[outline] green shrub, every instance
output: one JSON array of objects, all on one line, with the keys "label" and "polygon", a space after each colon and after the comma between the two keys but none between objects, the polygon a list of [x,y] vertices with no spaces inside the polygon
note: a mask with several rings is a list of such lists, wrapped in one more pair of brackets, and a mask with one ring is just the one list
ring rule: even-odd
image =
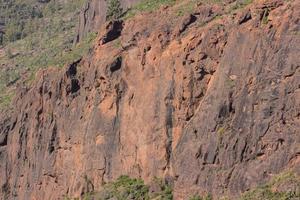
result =
[{"label": "green shrub", "polygon": [[155,177],[153,181],[153,183],[159,186],[160,190],[152,194],[151,193],[151,197],[154,199],[165,200],[172,200],[173,198],[172,189],[171,185],[170,185],[164,180],[160,178]]},{"label": "green shrub", "polygon": [[13,58],[13,54],[10,48],[6,48],[5,51],[5,55],[8,56],[6,57],[10,59]]},{"label": "green shrub", "polygon": [[116,20],[120,18],[123,13],[123,8],[122,10],[121,4],[119,0],[108,0],[107,12],[106,19],[109,20]]},{"label": "green shrub", "polygon": [[188,199],[191,200],[212,200],[212,196],[209,194],[203,197],[199,196],[200,195],[195,195]]},{"label": "green shrub", "polygon": [[178,8],[177,7],[176,15],[179,16],[183,16],[187,14],[188,13],[192,13],[195,8],[196,3],[197,5],[198,0],[190,0],[188,3],[183,5]]},{"label": "green shrub", "polygon": [[[0,101],[7,105],[10,98],[6,95],[9,90],[13,90],[13,84],[20,72],[27,73],[23,77],[27,78],[26,83],[31,83],[37,70],[41,68],[45,68],[49,66],[62,66],[79,58],[88,52],[95,37],[94,32],[89,35],[80,43],[73,47],[73,41],[76,29],[75,28],[77,23],[79,11],[86,0],[58,1],[49,1],[49,3],[40,3],[36,0],[0,0],[0,20],[1,26],[5,21],[5,34],[0,37],[0,45],[3,45],[4,55],[1,54],[0,65],[4,66],[0,71]],[[9,66],[9,76],[6,76],[6,66]]]},{"label": "green shrub", "polygon": [[[300,177],[294,173],[289,171],[287,171],[276,176],[268,183],[266,184],[253,189],[243,194],[240,200],[285,200],[300,199]],[[288,191],[279,189],[283,186],[286,186],[288,188]]]},{"label": "green shrub", "polygon": [[110,191],[110,195],[111,199],[113,197],[119,200],[126,199],[145,200],[149,199],[148,193],[149,191],[149,187],[144,184],[143,180],[139,179],[133,179],[127,176],[120,176],[116,181],[105,186],[106,190]]},{"label": "green shrub", "polygon": [[241,9],[245,7],[253,2],[253,0],[242,0],[240,1],[236,1],[232,7],[230,8],[230,12],[232,12],[236,10]]},{"label": "green shrub", "polygon": [[191,200],[202,200],[202,199],[199,195],[195,195],[190,198],[188,199]]},{"label": "green shrub", "polygon": [[13,91],[10,91],[3,94],[2,92],[0,95],[0,110],[9,108],[11,106],[11,102],[15,94]]},{"label": "green shrub", "polygon": [[36,3],[32,2],[32,0],[26,0],[22,1],[12,0],[9,1],[5,0],[0,0],[0,22],[4,22],[5,24],[5,42],[12,42],[21,39],[25,37],[29,34],[27,29],[25,29],[27,23],[34,19],[43,17],[42,10],[41,12],[40,6],[37,6]]},{"label": "green shrub", "polygon": [[175,0],[144,0],[142,1],[133,7],[129,9],[126,13],[124,17],[124,19],[127,19],[133,17],[136,13],[148,11],[153,11],[159,8],[160,6],[165,5],[175,5],[173,4],[177,1]]},{"label": "green shrub", "polygon": [[262,23],[265,24],[269,23],[268,22],[268,16],[269,12],[266,8],[264,11],[264,13],[262,19]]},{"label": "green shrub", "polygon": [[[128,176],[121,176],[113,182],[108,183],[104,185],[102,190],[97,192],[88,192],[81,197],[81,199],[88,200],[96,199],[103,200],[113,199],[118,200],[130,200],[128,199],[135,200],[173,200],[172,189],[166,182],[161,179],[155,178],[154,183],[159,185],[160,191],[151,194],[149,190],[149,186],[145,184],[143,180],[138,178],[131,178]],[[64,197],[65,200],[70,200],[73,198]]]}]

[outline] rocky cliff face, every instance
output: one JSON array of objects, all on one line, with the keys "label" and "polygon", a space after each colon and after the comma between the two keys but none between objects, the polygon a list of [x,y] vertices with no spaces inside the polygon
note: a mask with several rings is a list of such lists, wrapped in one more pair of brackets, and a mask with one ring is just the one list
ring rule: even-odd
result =
[{"label": "rocky cliff face", "polygon": [[[77,31],[76,36],[74,42],[78,42],[84,38],[89,32],[94,31],[98,31],[101,26],[105,23],[106,19],[107,1],[105,0],[88,0],[80,13],[79,22],[77,27]],[[137,3],[141,1],[142,0],[120,0],[121,4],[124,9],[126,9]]]},{"label": "rocky cliff face", "polygon": [[178,15],[181,4],[171,7],[163,7],[158,11],[137,16],[131,19],[106,24],[99,32],[99,37],[90,55],[68,66],[64,70],[50,69],[39,71],[38,78],[31,88],[20,88],[14,103],[15,107],[13,113],[1,118],[0,131],[0,171],[1,199],[61,199],[65,195],[77,197],[86,191],[97,190],[104,183],[114,179],[123,174],[142,178],[148,182],[155,177],[165,177],[173,186],[174,199],[187,199],[191,194],[210,192],[214,197],[229,196],[236,198],[242,192],[262,183],[281,171],[299,166],[300,88],[299,27],[300,1],[274,1],[257,2],[239,10],[232,11],[230,5],[199,4],[193,14]]}]

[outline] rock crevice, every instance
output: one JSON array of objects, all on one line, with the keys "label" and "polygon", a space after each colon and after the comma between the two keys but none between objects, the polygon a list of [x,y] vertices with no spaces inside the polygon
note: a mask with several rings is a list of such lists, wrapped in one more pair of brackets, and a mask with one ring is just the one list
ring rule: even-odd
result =
[{"label": "rock crevice", "polygon": [[[237,15],[223,13],[222,5],[197,4],[197,9],[187,21],[184,16],[175,17],[177,6],[165,7],[153,12],[145,13],[122,22],[116,28],[111,22],[102,26],[95,45],[88,56],[67,66],[63,69],[48,69],[38,72],[37,78],[30,88],[20,88],[14,102],[14,110],[1,118],[0,125],[0,199],[61,199],[66,195],[72,197],[81,197],[86,191],[98,190],[106,183],[115,179],[124,174],[143,178],[147,183],[155,177],[165,178],[172,181],[174,199],[188,199],[191,194],[199,194],[210,193],[217,198],[227,195],[233,199],[237,198],[240,193],[268,180],[275,174],[299,164],[299,72],[299,38],[296,33],[299,19],[299,1],[289,1],[278,3],[274,0],[272,4],[256,3],[237,11]],[[258,13],[269,5],[268,22],[262,22]],[[220,14],[225,14],[221,18],[211,18]]]}]

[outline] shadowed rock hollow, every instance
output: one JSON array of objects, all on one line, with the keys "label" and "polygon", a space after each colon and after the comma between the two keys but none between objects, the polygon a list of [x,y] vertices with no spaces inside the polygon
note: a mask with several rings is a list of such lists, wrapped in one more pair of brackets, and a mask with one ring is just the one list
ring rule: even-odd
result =
[{"label": "shadowed rock hollow", "polygon": [[[100,27],[105,23],[106,19],[107,1],[105,0],[87,0],[86,4],[85,4],[80,13],[80,16],[79,21],[77,27],[77,31],[74,43],[78,42],[84,38],[89,32],[94,31],[98,31],[99,27]],[[139,2],[141,2],[141,0],[120,0],[120,2],[124,10],[125,10],[131,7],[135,4]]]},{"label": "shadowed rock hollow", "polygon": [[[31,88],[20,88],[14,102],[15,108],[7,117],[1,119],[0,128],[0,173],[1,199],[62,199],[64,195],[76,197],[91,189],[86,186],[84,177],[88,177],[95,190],[101,189],[101,185],[124,174],[150,181],[155,177],[165,177],[173,186],[174,199],[187,199],[193,193],[211,193],[214,197],[229,196],[236,198],[243,192],[267,181],[276,173],[299,166],[300,89],[299,24],[300,1],[273,1],[256,2],[232,13],[227,11],[228,6],[199,4],[193,14],[177,15],[180,4],[172,7],[163,7],[154,12],[140,14],[128,20],[108,23],[102,27],[94,47],[89,55],[61,70],[55,69],[47,69],[39,72],[36,80]],[[114,37],[110,38],[112,32]]]}]

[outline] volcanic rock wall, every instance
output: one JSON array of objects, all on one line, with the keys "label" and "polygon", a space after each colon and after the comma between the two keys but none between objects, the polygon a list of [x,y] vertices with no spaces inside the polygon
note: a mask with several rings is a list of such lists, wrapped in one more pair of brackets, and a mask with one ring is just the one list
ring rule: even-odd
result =
[{"label": "volcanic rock wall", "polygon": [[14,103],[15,108],[12,114],[0,121],[0,171],[1,199],[62,199],[64,195],[77,197],[85,192],[99,189],[101,185],[123,174],[142,178],[148,182],[155,177],[164,177],[173,185],[174,199],[186,199],[195,192],[210,192],[216,197],[227,195],[233,198],[245,191],[270,179],[272,175],[298,165],[300,152],[299,145],[300,110],[299,1],[269,1],[264,3],[256,3],[238,11],[234,14],[229,14],[224,6],[200,4],[194,13],[179,17],[176,12],[180,5],[172,7],[164,7],[154,13],[144,13],[126,21],[111,22],[102,27],[94,47],[88,56],[68,66],[64,70],[50,69],[40,71],[35,82],[31,88],[20,88]]},{"label": "volcanic rock wall", "polygon": [[[83,39],[89,32],[94,31],[98,31],[100,27],[104,24],[106,20],[107,4],[107,0],[88,0],[84,6],[80,13],[79,22],[77,26],[77,31],[76,36],[74,42],[76,43]],[[126,9],[141,1],[142,0],[120,0],[121,4],[124,9]]]}]

